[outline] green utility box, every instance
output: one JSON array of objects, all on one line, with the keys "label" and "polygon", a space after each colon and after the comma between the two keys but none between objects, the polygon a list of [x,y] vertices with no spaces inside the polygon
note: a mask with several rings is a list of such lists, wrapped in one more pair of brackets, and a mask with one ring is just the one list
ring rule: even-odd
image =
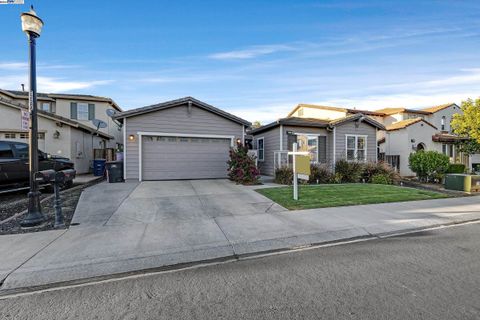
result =
[{"label": "green utility box", "polygon": [[445,177],[445,189],[462,191],[467,192],[476,192],[480,191],[480,175],[455,174],[447,174]]}]

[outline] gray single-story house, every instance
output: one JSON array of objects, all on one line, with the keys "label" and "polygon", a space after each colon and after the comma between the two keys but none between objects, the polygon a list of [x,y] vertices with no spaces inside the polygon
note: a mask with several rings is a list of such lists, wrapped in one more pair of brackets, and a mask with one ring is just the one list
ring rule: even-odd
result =
[{"label": "gray single-story house", "polygon": [[227,162],[229,158],[229,151],[237,141],[244,143],[245,131],[251,123],[245,120],[191,97],[187,97],[127,111],[116,114],[114,118],[123,123],[124,133],[124,179],[142,180],[163,180],[227,178]]},{"label": "gray single-story house", "polygon": [[258,164],[261,174],[273,176],[277,167],[292,163],[287,151],[292,151],[293,142],[297,142],[299,151],[309,152],[312,163],[326,163],[334,169],[335,162],[340,159],[356,161],[377,161],[378,154],[377,141],[377,130],[386,130],[383,125],[370,117],[359,113],[334,120],[322,120],[314,118],[287,117],[248,132],[253,136],[253,145],[257,152]]}]

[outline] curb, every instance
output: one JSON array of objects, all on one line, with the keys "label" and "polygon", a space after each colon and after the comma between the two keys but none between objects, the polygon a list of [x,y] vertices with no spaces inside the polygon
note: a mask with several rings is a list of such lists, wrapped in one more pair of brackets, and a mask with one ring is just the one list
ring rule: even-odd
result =
[{"label": "curb", "polygon": [[90,277],[81,279],[50,283],[45,285],[2,290],[0,285],[0,300],[6,299],[10,296],[29,294],[41,292],[59,290],[63,288],[92,285],[101,282],[119,281],[134,277],[147,276],[167,272],[181,271],[187,269],[204,267],[219,264],[254,259],[273,255],[282,254],[311,249],[341,245],[372,240],[382,240],[408,234],[413,234],[426,231],[475,223],[480,222],[480,218],[461,221],[455,221],[448,223],[437,224],[424,227],[405,229],[401,231],[388,232],[363,236],[359,236],[334,240],[308,244],[303,246],[289,247],[243,254],[233,254],[221,257],[162,266],[100,276]]}]

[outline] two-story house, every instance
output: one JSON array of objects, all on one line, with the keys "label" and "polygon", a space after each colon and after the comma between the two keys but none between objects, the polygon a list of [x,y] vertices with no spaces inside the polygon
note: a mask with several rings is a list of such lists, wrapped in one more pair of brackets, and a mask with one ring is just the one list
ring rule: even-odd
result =
[{"label": "two-story house", "polygon": [[[67,94],[53,94],[37,93],[39,122],[39,149],[54,156],[61,156],[69,158],[75,163],[75,168],[79,174],[89,172],[93,158],[93,149],[116,148],[123,144],[123,137],[122,128],[107,114],[107,110],[112,109],[116,111],[123,111],[111,98],[87,95]],[[22,112],[28,111],[28,91],[0,90],[0,108],[1,112],[0,123],[0,140],[9,140],[21,142],[28,142],[28,131],[22,124]],[[101,120],[107,124],[105,128],[97,128],[91,120],[95,119]]]},{"label": "two-story house", "polygon": [[446,104],[422,109],[388,108],[381,109],[376,111],[384,114],[383,119],[386,130],[379,134],[379,151],[381,156],[385,156],[386,160],[395,164],[399,169],[400,174],[404,176],[410,176],[414,175],[408,165],[408,158],[411,153],[420,150],[431,150],[443,153],[449,156],[452,163],[461,163],[471,168],[471,157],[457,151],[456,143],[463,138],[453,135],[450,123],[454,114],[462,112],[460,107],[454,103]]}]

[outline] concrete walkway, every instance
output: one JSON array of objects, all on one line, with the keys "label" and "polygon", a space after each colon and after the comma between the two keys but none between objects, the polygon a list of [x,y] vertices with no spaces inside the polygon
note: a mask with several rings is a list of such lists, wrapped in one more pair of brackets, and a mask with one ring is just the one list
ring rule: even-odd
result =
[{"label": "concrete walkway", "polygon": [[[258,253],[363,237],[380,237],[403,231],[480,219],[480,197],[470,197],[306,210],[298,211],[285,211],[279,205],[273,212],[268,205],[254,206],[256,210],[250,214],[240,208],[239,203],[253,207],[248,201],[265,204],[270,201],[249,188],[235,185],[227,181],[218,180],[214,182],[206,181],[204,194],[183,194],[179,191],[164,196],[170,198],[162,203],[172,204],[172,197],[190,197],[200,199],[217,199],[213,202],[202,202],[199,211],[188,204],[177,219],[168,209],[159,209],[159,204],[148,204],[146,209],[138,202],[132,201],[143,195],[148,198],[157,197],[151,187],[142,189],[142,183],[109,184],[103,183],[89,189],[82,196],[74,221],[79,224],[62,233],[51,233],[47,232],[22,236],[31,237],[31,241],[25,241],[18,236],[0,236],[0,257],[8,256],[7,262],[0,260],[1,277],[7,276],[1,288],[2,291],[110,275],[225,258],[237,258]],[[106,194],[116,194],[116,197],[105,197]],[[225,199],[216,205],[211,207],[219,199]],[[243,201],[236,201],[235,197],[242,197]]]}]

